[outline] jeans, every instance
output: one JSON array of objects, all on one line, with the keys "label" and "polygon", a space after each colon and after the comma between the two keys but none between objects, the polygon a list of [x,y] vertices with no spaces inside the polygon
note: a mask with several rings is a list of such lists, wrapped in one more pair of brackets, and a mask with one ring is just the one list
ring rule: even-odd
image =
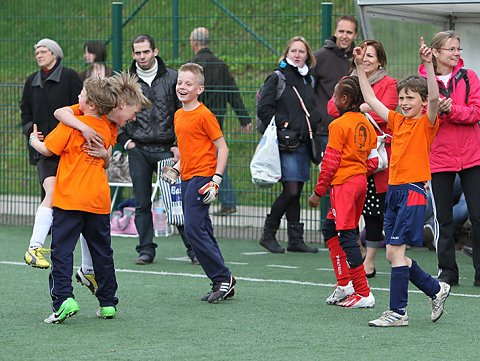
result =
[{"label": "jeans", "polygon": [[135,219],[135,223],[139,236],[139,243],[136,248],[138,254],[148,254],[155,258],[155,250],[157,244],[153,242],[153,235],[152,204],[151,200],[152,190],[152,179],[153,173],[157,171],[157,163],[161,160],[173,157],[173,153],[169,151],[161,152],[149,152],[142,150],[137,146],[128,150],[128,157],[130,170],[136,202]]},{"label": "jeans", "polygon": [[222,179],[222,182],[220,186],[219,193],[218,197],[222,207],[225,209],[236,208],[237,202],[236,196],[234,191],[230,180],[227,173],[227,168],[225,168]]}]

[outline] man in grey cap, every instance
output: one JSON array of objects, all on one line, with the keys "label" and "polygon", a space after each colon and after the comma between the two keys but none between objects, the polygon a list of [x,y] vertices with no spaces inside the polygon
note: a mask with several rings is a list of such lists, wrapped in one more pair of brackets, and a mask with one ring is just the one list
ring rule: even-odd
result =
[{"label": "man in grey cap", "polygon": [[[41,69],[27,76],[20,105],[23,131],[28,140],[33,129],[33,124],[37,125],[39,131],[44,137],[57,126],[58,122],[53,114],[56,109],[78,103],[78,98],[83,86],[81,81],[76,71],[62,66],[63,52],[58,43],[50,39],[41,39],[34,47],[37,64]],[[48,268],[49,264],[43,256],[44,249],[43,244],[51,226],[53,217],[52,200],[54,186],[59,157],[55,156],[47,157],[42,156],[31,147],[29,147],[29,154],[30,164],[37,166],[39,180],[42,187],[42,201],[37,211],[29,248],[25,255],[26,263],[38,268]]]}]

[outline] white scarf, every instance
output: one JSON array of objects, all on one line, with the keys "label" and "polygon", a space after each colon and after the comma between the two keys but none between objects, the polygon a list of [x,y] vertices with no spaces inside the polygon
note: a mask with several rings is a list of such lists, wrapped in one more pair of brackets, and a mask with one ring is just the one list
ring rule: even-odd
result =
[{"label": "white scarf", "polygon": [[139,67],[137,63],[136,62],[137,75],[150,86],[153,81],[154,80],[158,70],[158,64],[157,59],[155,59],[155,63],[153,67],[149,70],[145,70]]},{"label": "white scarf", "polygon": [[309,70],[309,69],[305,62],[304,65],[300,68],[295,65],[294,64],[287,56],[286,60],[288,64],[297,68],[299,72],[302,76],[306,76],[308,74]]}]

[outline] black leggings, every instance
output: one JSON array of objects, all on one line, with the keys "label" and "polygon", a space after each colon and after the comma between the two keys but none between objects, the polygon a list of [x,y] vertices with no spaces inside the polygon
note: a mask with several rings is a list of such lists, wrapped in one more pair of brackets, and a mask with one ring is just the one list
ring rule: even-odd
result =
[{"label": "black leggings", "polygon": [[286,181],[282,182],[283,188],[282,192],[272,205],[270,213],[270,219],[274,221],[280,221],[285,213],[288,222],[299,222],[300,218],[300,198],[302,190],[304,183],[295,181]]}]

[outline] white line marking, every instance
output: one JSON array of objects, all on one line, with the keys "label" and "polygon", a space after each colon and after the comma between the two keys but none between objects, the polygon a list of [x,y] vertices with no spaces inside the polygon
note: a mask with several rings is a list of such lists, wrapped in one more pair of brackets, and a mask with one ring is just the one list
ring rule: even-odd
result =
[{"label": "white line marking", "polygon": [[297,269],[300,267],[295,266],[279,265],[266,265],[266,267],[282,268],[287,269]]},{"label": "white line marking", "polygon": [[235,265],[248,265],[248,263],[244,262],[226,262],[224,263]]},{"label": "white line marking", "polygon": [[262,255],[269,254],[269,252],[245,252],[240,254],[244,255]]},{"label": "white line marking", "polygon": [[[255,282],[278,283],[307,286],[324,287],[332,288],[336,285],[332,284],[317,283],[311,282],[306,282],[291,280],[264,279],[244,277],[238,277],[234,277],[238,280],[251,282]],[[143,270],[121,269],[116,269],[116,272],[123,273],[152,274],[151,275],[179,276],[195,278],[208,278],[203,274],[181,273],[177,273],[161,271],[147,271]],[[450,293],[451,296],[467,297],[472,298],[480,298],[480,295],[468,294]],[[0,264],[28,266],[28,265],[24,263],[16,262],[0,261]],[[375,288],[371,287],[372,290],[389,292],[390,290],[387,288]],[[409,290],[408,293],[423,293],[422,291],[416,290]],[[76,266],[77,269],[80,266]]]},{"label": "white line marking", "polygon": [[188,257],[178,257],[176,258],[166,258],[167,260],[174,261],[191,262],[190,258]]}]

